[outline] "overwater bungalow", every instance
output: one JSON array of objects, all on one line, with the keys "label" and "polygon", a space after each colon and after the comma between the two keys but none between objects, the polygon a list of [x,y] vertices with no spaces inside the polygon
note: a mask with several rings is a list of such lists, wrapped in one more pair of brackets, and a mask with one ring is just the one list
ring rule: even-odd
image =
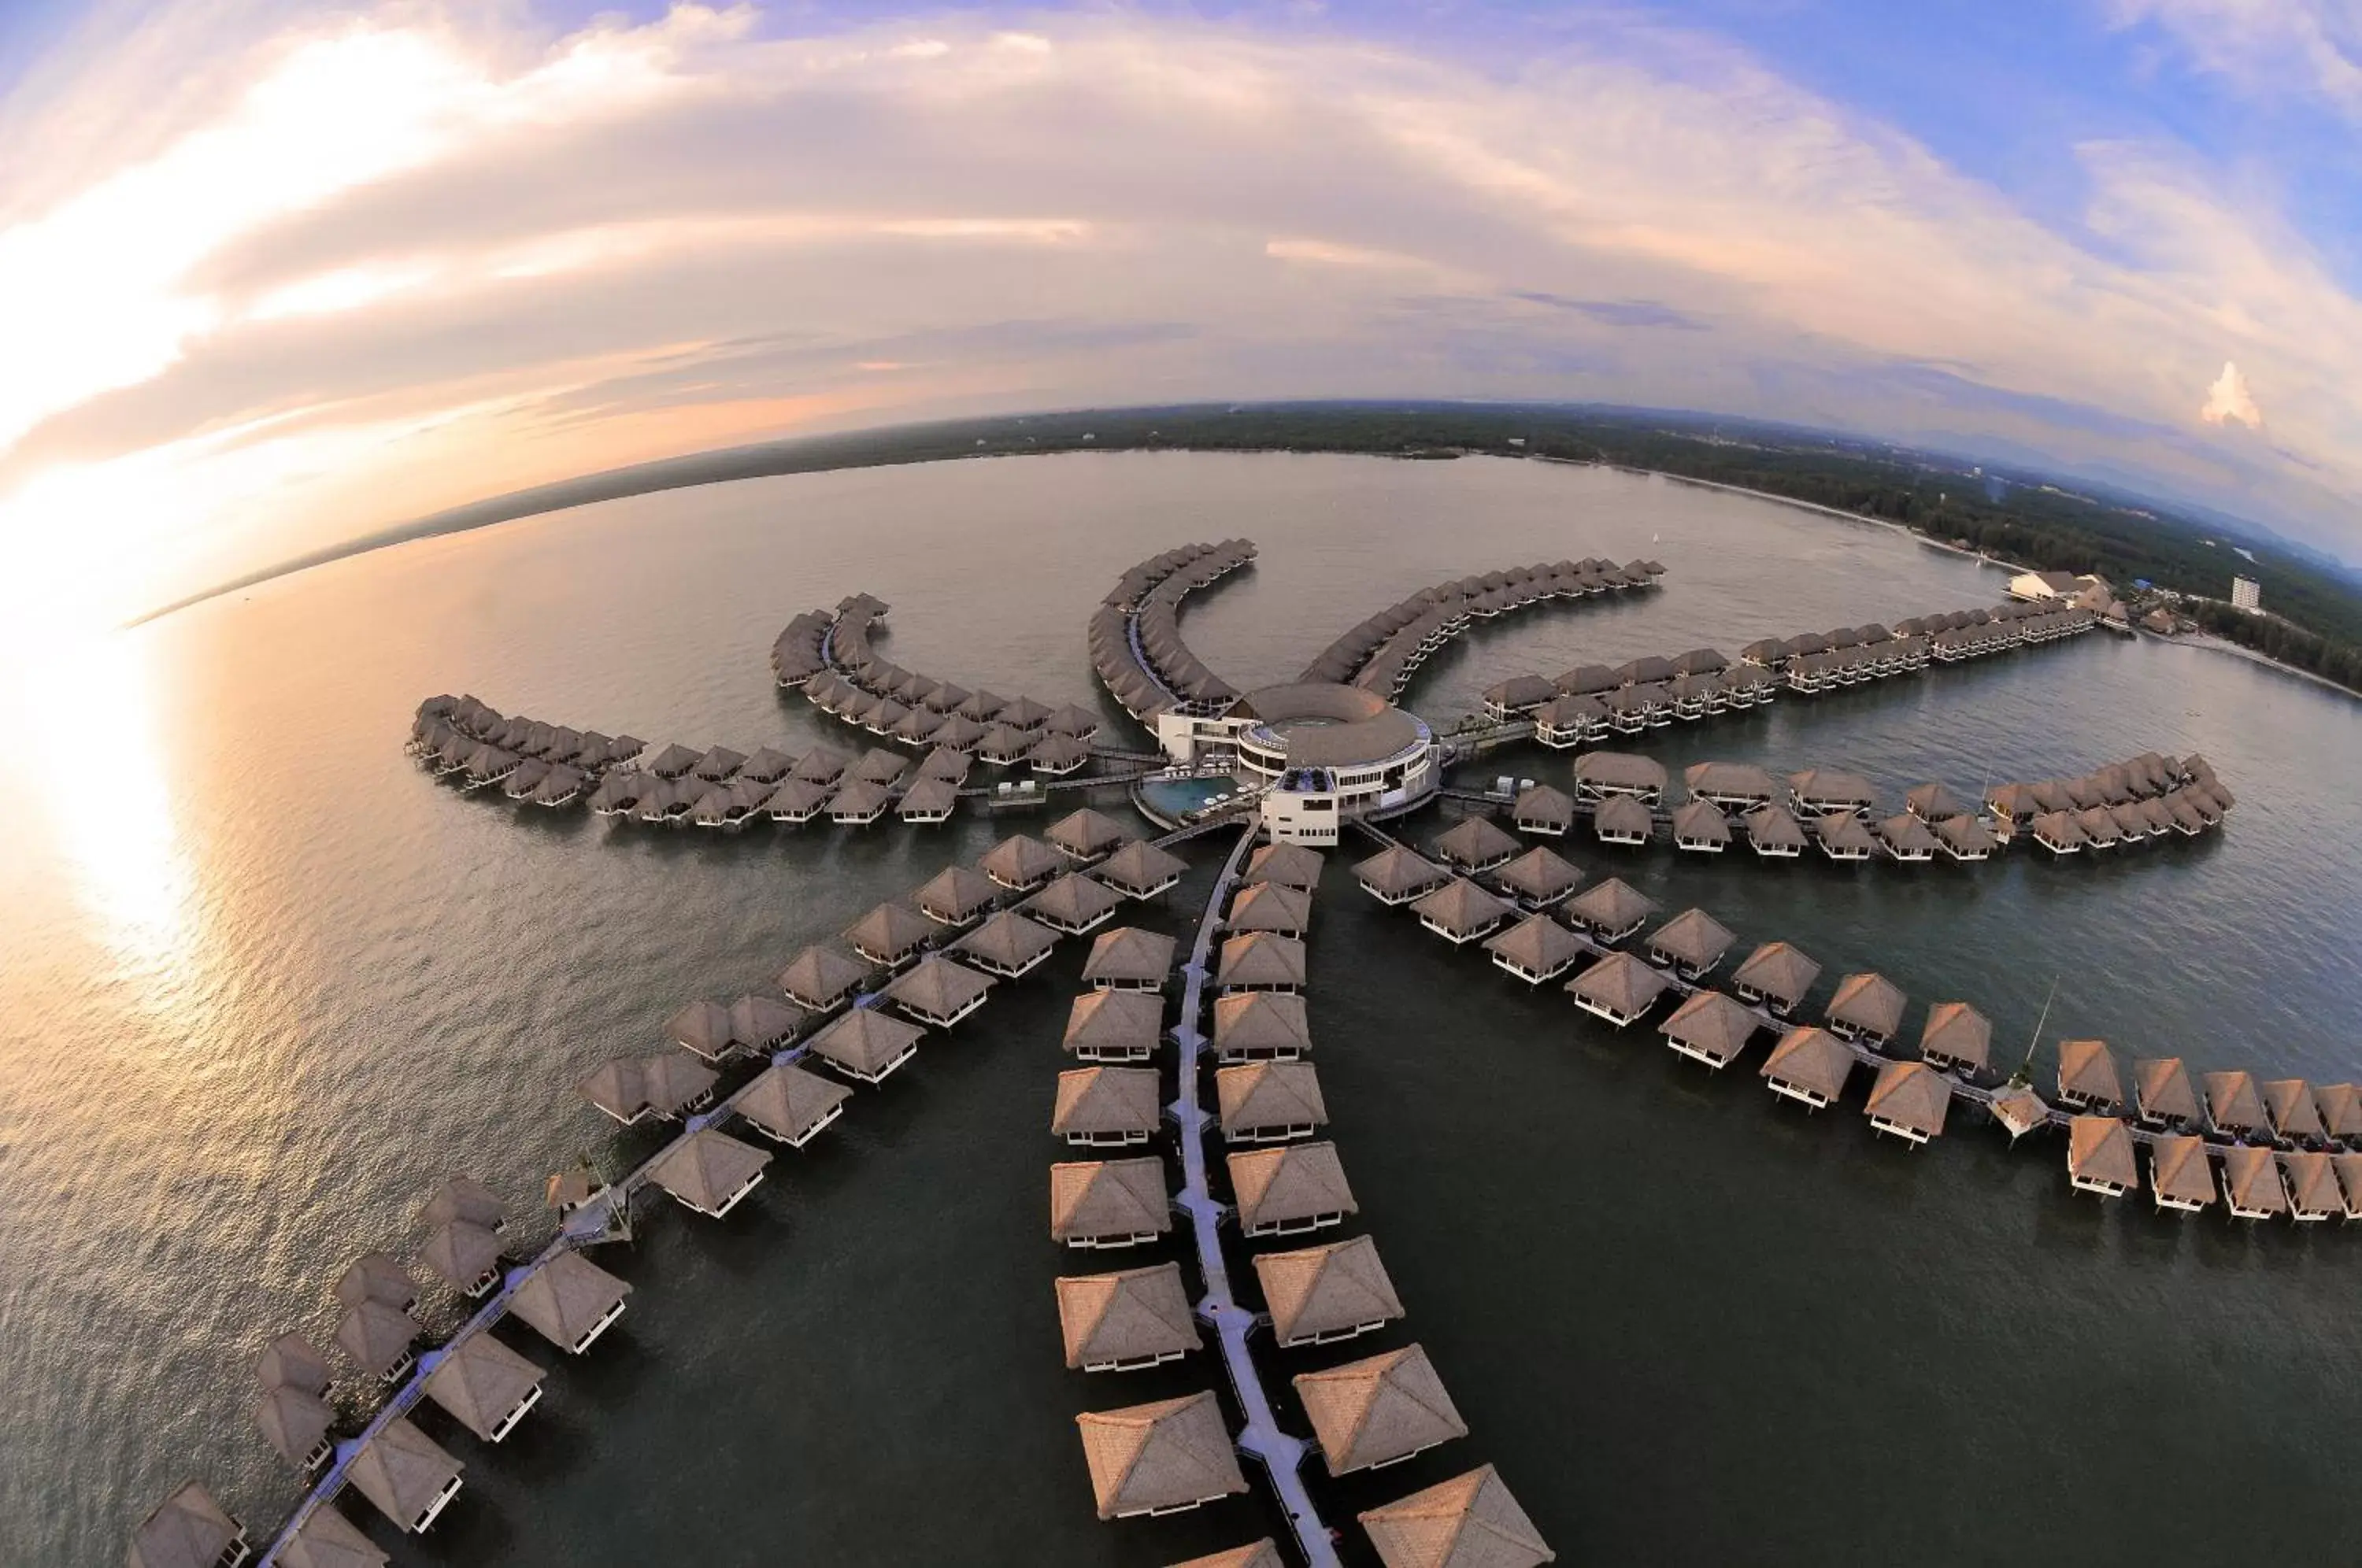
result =
[{"label": "overwater bungalow", "polygon": [[734,1048],[731,1013],[727,1008],[712,1001],[701,999],[689,1003],[668,1020],[664,1032],[667,1043],[679,1046],[709,1062],[718,1061]]},{"label": "overwater bungalow", "polygon": [[193,1481],[184,1483],[146,1516],[133,1532],[128,1559],[132,1568],[239,1568],[251,1553],[242,1525],[219,1507],[205,1487]]},{"label": "overwater bungalow", "polygon": [[1131,839],[1122,825],[1098,810],[1084,808],[1065,815],[1044,831],[1044,839],[1053,848],[1075,861],[1088,865],[1104,857]]},{"label": "overwater bungalow", "polygon": [[1915,1145],[1923,1144],[1943,1132],[1952,1089],[1950,1079],[1924,1062],[1896,1061],[1882,1065],[1864,1110],[1874,1131],[1895,1135]]},{"label": "overwater bungalow", "polygon": [[1291,992],[1305,988],[1308,970],[1308,952],[1303,941],[1257,931],[1230,937],[1221,942],[1215,981],[1220,990],[1262,990]]},{"label": "overwater bungalow", "polygon": [[324,1393],[331,1381],[331,1370],[325,1357],[302,1332],[287,1331],[272,1339],[259,1355],[255,1370],[258,1383],[266,1389],[286,1386],[316,1396]]},{"label": "overwater bungalow", "polygon": [[874,823],[885,815],[894,803],[892,794],[886,786],[872,780],[856,778],[842,785],[830,799],[827,809],[832,823],[851,826],[866,826]]},{"label": "overwater bungalow", "polygon": [[2341,1215],[2345,1210],[2331,1158],[2326,1153],[2301,1150],[2279,1154],[2277,1159],[2291,1220],[2300,1223],[2315,1222]]},{"label": "overwater bungalow", "polygon": [[1076,1417],[1100,1519],[1113,1519],[1182,1512],[1249,1488],[1238,1466],[1234,1444],[1213,1393],[1202,1392],[1188,1397]]},{"label": "overwater bungalow", "polygon": [[925,706],[909,707],[888,731],[891,738],[907,745],[922,745],[929,744],[944,726],[947,721],[944,716]]},{"label": "overwater bungalow", "polygon": [[506,778],[521,765],[522,759],[512,752],[491,745],[480,745],[470,753],[464,768],[467,788],[474,789],[499,782]]},{"label": "overwater bungalow", "polygon": [[1996,1090],[1988,1107],[1994,1120],[2009,1132],[2013,1145],[2023,1134],[2048,1124],[2049,1106],[2027,1086],[2012,1084]]},{"label": "overwater bungalow", "polygon": [[1562,975],[1589,951],[1577,936],[1546,915],[1536,912],[1507,931],[1488,938],[1485,944],[1496,966],[1533,986]]},{"label": "overwater bungalow", "polygon": [[2031,823],[2031,831],[2036,843],[2055,856],[2064,856],[2080,852],[2089,841],[2089,836],[2075,815],[2068,812],[2049,812],[2036,816]]},{"label": "overwater bungalow", "polygon": [[1264,882],[1307,890],[1318,888],[1324,866],[1324,857],[1318,850],[1297,844],[1271,844],[1259,846],[1249,858],[1243,878],[1247,883]]},{"label": "overwater bungalow", "polygon": [[1733,836],[1728,822],[1719,808],[1710,801],[1694,798],[1673,812],[1671,823],[1673,841],[1677,849],[1691,853],[1719,854],[1728,847]]},{"label": "overwater bungalow", "polygon": [[1511,904],[1462,876],[1419,898],[1411,907],[1424,927],[1458,946],[1484,937],[1498,927],[1515,911]]},{"label": "overwater bungalow", "polygon": [[1436,838],[1431,846],[1439,858],[1446,865],[1466,875],[1502,866],[1518,854],[1520,847],[1517,840],[1486,816],[1469,816]]},{"label": "overwater bungalow", "polygon": [[833,792],[833,786],[802,779],[791,779],[776,788],[766,800],[765,811],[774,822],[789,824],[800,824],[810,821],[823,811]]},{"label": "overwater bungalow", "polygon": [[1172,935],[1129,927],[1109,930],[1096,938],[1083,967],[1083,980],[1095,988],[1161,992],[1171,974],[1176,941]]},{"label": "overwater bungalow", "polygon": [[1872,832],[1877,844],[1892,858],[1902,863],[1922,863],[1933,860],[1937,851],[1939,840],[1917,814],[1906,812],[1882,819],[1875,824]]},{"label": "overwater bungalow", "polygon": [[487,1331],[465,1336],[451,1345],[424,1382],[424,1393],[481,1441],[497,1443],[503,1440],[541,1398],[544,1370]]},{"label": "overwater bungalow", "polygon": [[1687,998],[1663,1025],[1662,1032],[1673,1051],[1718,1071],[1743,1053],[1760,1023],[1755,1014],[1718,991],[1701,990]]},{"label": "overwater bungalow", "polygon": [[798,760],[796,756],[767,745],[746,758],[737,770],[739,778],[761,783],[775,785],[785,780],[792,771]]},{"label": "overwater bungalow", "polygon": [[1539,911],[1563,900],[1582,883],[1581,870],[1548,847],[1536,846],[1496,870],[1491,878],[1496,888],[1513,898],[1521,908]]},{"label": "overwater bungalow", "polygon": [[1393,907],[1413,902],[1451,879],[1451,873],[1406,847],[1395,845],[1355,865],[1354,874],[1363,889],[1382,903]]},{"label": "overwater bungalow", "polygon": [[1743,1003],[1763,1006],[1775,1016],[1784,1017],[1804,1000],[1821,971],[1821,965],[1785,942],[1774,942],[1759,946],[1732,975],[1732,988]]},{"label": "overwater bungalow", "polygon": [[[313,1508],[291,1537],[282,1543],[274,1561],[282,1568],[384,1568],[390,1559],[337,1507],[325,1501]],[[160,1568],[147,1560],[134,1557],[138,1568]]]},{"label": "overwater bungalow", "polygon": [[2108,807],[2095,805],[2078,812],[2074,819],[2083,834],[2086,845],[2092,849],[2113,848],[2122,842],[2124,835]]},{"label": "overwater bungalow", "polygon": [[1653,758],[1631,754],[1592,752],[1578,756],[1572,769],[1578,798],[1599,802],[1617,798],[1630,798],[1651,809],[1661,801],[1668,778],[1663,765]]},{"label": "overwater bungalow", "polygon": [[1050,713],[1044,726],[1049,733],[1087,742],[1101,729],[1101,721],[1097,714],[1069,701]]},{"label": "overwater bungalow", "polygon": [[957,964],[940,954],[930,954],[886,988],[886,999],[925,1025],[944,1031],[985,1004],[985,999],[992,990],[992,980],[963,964]]},{"label": "overwater bungalow", "polygon": [[1404,1316],[1404,1309],[1371,1238],[1358,1237],[1302,1250],[1258,1254],[1252,1260],[1264,1296],[1275,1342],[1282,1349],[1332,1343],[1374,1331]]},{"label": "overwater bungalow", "polygon": [[1256,1060],[1295,1060],[1310,1054],[1313,1047],[1305,999],[1298,994],[1264,992],[1234,992],[1215,999],[1213,1043],[1217,1059],[1224,1064]]},{"label": "overwater bungalow", "polygon": [[1187,862],[1144,841],[1131,840],[1120,845],[1099,864],[1094,874],[1100,880],[1131,899],[1144,900],[1164,892],[1176,885],[1187,867]]},{"label": "overwater bungalow", "polygon": [[1297,1143],[1231,1154],[1225,1156],[1242,1234],[1252,1237],[1304,1233],[1341,1223],[1346,1215],[1359,1211],[1333,1144],[1326,1142]]},{"label": "overwater bungalow", "polygon": [[1064,1071],[1058,1077],[1051,1131],[1070,1143],[1082,1146],[1123,1146],[1145,1143],[1162,1122],[1157,1073],[1153,1067],[1092,1066]]},{"label": "overwater bungalow", "polygon": [[773,1156],[767,1152],[706,1126],[690,1132],[653,1161],[648,1174],[653,1182],[690,1209],[717,1220],[725,1217],[762,1179]]},{"label": "overwater bungalow", "polygon": [[1692,765],[1684,770],[1684,784],[1693,801],[1707,802],[1720,808],[1743,812],[1777,802],[1787,793],[1768,771],[1757,766],[1708,761]]},{"label": "overwater bungalow", "polygon": [[1489,1463],[1357,1516],[1384,1568],[1534,1568],[1556,1557]]},{"label": "overwater bungalow", "polygon": [[857,1008],[844,1014],[811,1038],[811,1051],[847,1076],[875,1087],[913,1057],[922,1031],[919,1026],[887,1014],[876,1008]]},{"label": "overwater bungalow", "polygon": [[856,991],[871,972],[870,966],[834,950],[811,945],[800,951],[778,975],[775,982],[795,1004],[818,1014],[833,1011]]},{"label": "overwater bungalow", "polygon": [[723,782],[735,775],[746,759],[745,756],[725,746],[716,745],[699,757],[689,771],[691,776],[710,783]]},{"label": "overwater bungalow", "polygon": [[972,768],[973,760],[965,753],[938,743],[920,763],[915,776],[922,780],[942,780],[955,787],[964,782]]},{"label": "overwater bungalow", "polygon": [[1089,762],[1092,753],[1085,743],[1068,736],[1051,735],[1037,742],[1026,755],[1030,770],[1036,775],[1051,778],[1064,778],[1077,772]]},{"label": "overwater bungalow", "polygon": [[649,1112],[661,1119],[677,1119],[696,1113],[710,1104],[719,1077],[713,1069],[686,1055],[673,1051],[641,1059],[640,1077]]},{"label": "overwater bungalow", "polygon": [[2362,1088],[2352,1083],[2316,1086],[2313,1092],[2316,1105],[2327,1136],[2333,1140],[2350,1141],[2362,1137]]},{"label": "overwater bungalow", "polygon": [[1595,696],[1615,690],[1625,684],[1623,678],[1613,668],[1600,664],[1586,664],[1569,670],[1557,677],[1554,683],[1560,691],[1570,694]]},{"label": "overwater bungalow", "polygon": [[2337,1177],[2343,1196],[2345,1218],[2349,1220],[2362,1220],[2362,1154],[2338,1153],[2331,1155],[2331,1162]]},{"label": "overwater bungalow", "polygon": [[2031,786],[2018,783],[1992,785],[1985,794],[1984,806],[1999,822],[2015,826],[2026,825],[2043,808],[2036,802]]},{"label": "overwater bungalow", "polygon": [[1263,931],[1300,938],[1308,927],[1313,895],[1308,891],[1270,883],[1254,883],[1245,886],[1233,895],[1229,911],[1222,922],[1224,930],[1233,933]]},{"label": "overwater bungalow", "polygon": [[922,695],[919,702],[928,710],[940,715],[950,716],[958,711],[974,695],[967,689],[947,682],[939,682],[933,689]]},{"label": "overwater bungalow", "polygon": [[943,925],[963,929],[990,911],[1001,890],[987,876],[973,867],[955,864],[944,869],[920,888],[914,899],[921,913]]},{"label": "overwater bungalow", "polygon": [[1626,1027],[1644,1017],[1671,985],[1666,977],[1632,953],[1613,953],[1593,964],[1565,988],[1577,1006],[1617,1027]]},{"label": "overwater bungalow", "polygon": [[989,917],[980,925],[951,944],[951,949],[977,967],[1004,979],[1016,979],[1038,966],[1053,949],[1060,937],[1057,933],[1015,911],[1002,911]]},{"label": "overwater bungalow", "polygon": [[910,906],[891,900],[877,906],[843,933],[856,954],[875,965],[893,969],[912,958],[933,938],[935,925]]},{"label": "overwater bungalow", "polygon": [[419,1258],[436,1276],[471,1300],[480,1298],[500,1284],[502,1244],[494,1231],[459,1218],[444,1221],[431,1232]]},{"label": "overwater bungalow", "polygon": [[1930,782],[1915,787],[1905,794],[1908,813],[1929,825],[1966,814],[1967,809],[1945,785],[1939,782]]},{"label": "overwater bungalow", "polygon": [[844,778],[849,762],[843,753],[826,745],[818,745],[804,754],[791,770],[791,779],[817,785],[833,786]]},{"label": "overwater bungalow", "polygon": [[791,1063],[775,1063],[737,1094],[732,1104],[737,1114],[772,1141],[791,1148],[802,1148],[840,1116],[853,1091]]},{"label": "overwater bungalow", "polygon": [[1990,1064],[1991,1023],[1980,1011],[1966,1002],[1946,1001],[1932,1005],[1925,1024],[1920,1043],[1922,1058],[1939,1070],[1970,1074],[1983,1071]]},{"label": "overwater bungalow", "polygon": [[369,1300],[406,1312],[417,1304],[416,1284],[396,1260],[381,1250],[362,1254],[340,1276],[332,1290],[337,1301],[348,1308]]},{"label": "overwater bungalow", "polygon": [[638,1058],[624,1057],[609,1060],[576,1084],[577,1092],[604,1114],[624,1126],[635,1125],[649,1114],[650,1109]]},{"label": "overwater bungalow", "polygon": [[1574,803],[1571,796],[1548,785],[1537,784],[1524,790],[1518,795],[1512,810],[1512,822],[1518,832],[1542,836],[1562,836],[1572,826],[1574,816]]},{"label": "overwater bungalow", "polygon": [[1793,860],[1805,852],[1805,828],[1784,805],[1760,806],[1746,814],[1747,846],[1768,860]]},{"label": "overwater bungalow", "polygon": [[632,1286],[593,1264],[578,1252],[569,1250],[557,1253],[518,1286],[509,1297],[510,1311],[557,1347],[572,1354],[582,1354],[623,1314]]},{"label": "overwater bungalow", "polygon": [[1267,1537],[1250,1544],[1177,1563],[1171,1568],[1286,1568],[1286,1564],[1272,1539]]},{"label": "overwater bungalow", "polygon": [[2199,1107],[2182,1060],[2178,1057],[2136,1060],[2134,1066],[2135,1111],[2141,1124],[2150,1128],[2198,1126]]},{"label": "overwater bungalow", "polygon": [[1875,842],[1858,818],[1845,812],[1833,812],[1812,819],[1812,834],[1823,853],[1831,860],[1842,863],[1856,863],[1869,860],[1874,852]]},{"label": "overwater bungalow", "polygon": [[1041,841],[1026,834],[1015,834],[1002,840],[979,859],[978,866],[994,882],[1010,890],[1022,892],[1036,889],[1060,875],[1066,866],[1065,859]]},{"label": "overwater bungalow", "polygon": [[1735,934],[1701,909],[1692,908],[1673,917],[1649,937],[1646,949],[1649,961],[1662,968],[1671,968],[1686,980],[1696,983],[1720,964],[1735,939]]},{"label": "overwater bungalow", "polygon": [[1587,694],[1562,694],[1531,710],[1537,741],[1554,749],[1568,749],[1603,735],[1607,726],[1608,712],[1599,697]]},{"label": "overwater bungalow", "polygon": [[1933,832],[1938,846],[1955,861],[1966,863],[1984,861],[2001,846],[1992,832],[1975,817],[1964,814],[1941,820],[1935,824]]},{"label": "overwater bungalow", "polygon": [[518,764],[508,772],[501,785],[502,792],[510,800],[522,801],[534,793],[549,773],[552,765],[538,759],[527,758]]},{"label": "overwater bungalow", "polygon": [[477,1180],[461,1173],[447,1176],[432,1192],[417,1216],[420,1222],[431,1225],[459,1220],[491,1231],[501,1231],[504,1223],[504,1211],[497,1196]]},{"label": "overwater bungalow", "polygon": [[1164,999],[1157,993],[1093,990],[1078,996],[1073,1003],[1062,1046],[1082,1061],[1120,1064],[1145,1061],[1153,1055],[1164,1032]]},{"label": "overwater bungalow", "polygon": [[1108,920],[1123,900],[1113,889],[1087,875],[1071,872],[1059,877],[1024,903],[1023,910],[1032,918],[1063,933],[1072,935],[1085,934]]},{"label": "overwater bungalow", "polygon": [[1617,944],[1636,933],[1656,909],[1655,903],[1619,878],[1612,878],[1592,887],[1565,904],[1561,913],[1569,922],[1604,944]]},{"label": "overwater bungalow", "polygon": [[1141,1370],[1175,1361],[1204,1343],[1177,1264],[1168,1264],[1093,1275],[1060,1277],[1054,1283],[1067,1369],[1095,1373]]},{"label": "overwater bungalow", "polygon": [[993,733],[992,729],[982,723],[960,714],[946,718],[932,737],[938,749],[947,749],[970,756],[976,756],[986,737]]},{"label": "overwater bungalow", "polygon": [[1522,675],[1512,677],[1485,689],[1481,697],[1484,713],[1495,723],[1504,723],[1527,715],[1559,694],[1552,681],[1538,676]]},{"label": "overwater bungalow", "polygon": [[1848,975],[1840,981],[1825,1012],[1828,1030],[1840,1038],[1883,1048],[1899,1032],[1907,999],[1900,988],[1873,971]]},{"label": "overwater bungalow", "polygon": [[1442,1442],[1467,1436],[1468,1430],[1421,1346],[1415,1344],[1328,1369],[1296,1375],[1290,1382],[1322,1448],[1323,1459],[1331,1476],[1397,1463]]},{"label": "overwater bungalow", "polygon": [[356,1451],[346,1470],[348,1479],[379,1511],[407,1533],[421,1533],[428,1529],[461,1488],[463,1466],[405,1419],[398,1418],[387,1423]]},{"label": "overwater bungalow", "polygon": [[1008,767],[1025,760],[1037,744],[1033,736],[1006,724],[997,723],[989,728],[974,748],[978,758],[988,765]]},{"label": "overwater bungalow", "polygon": [[365,1298],[348,1306],[334,1334],[337,1346],[359,1370],[389,1385],[398,1384],[415,1364],[414,1346],[425,1331],[409,1311],[375,1299]]},{"label": "overwater bungalow", "polygon": [[779,999],[749,993],[735,999],[728,1010],[730,1038],[738,1047],[754,1052],[768,1052],[783,1044],[801,1028],[808,1015],[802,1010]]},{"label": "overwater bungalow", "polygon": [[2259,1088],[2272,1129],[2278,1140],[2283,1143],[2324,1142],[2327,1136],[2313,1101],[2311,1087],[2304,1079],[2265,1080]]},{"label": "overwater bungalow", "polygon": [[1171,1229],[1172,1212],[1165,1169],[1161,1160],[1153,1155],[1126,1159],[1054,1164],[1051,1168],[1051,1233],[1053,1240],[1079,1250],[1123,1248],[1153,1242]]},{"label": "overwater bungalow", "polygon": [[1592,823],[1595,834],[1601,843],[1622,846],[1644,846],[1653,834],[1655,823],[1649,807],[1635,797],[1617,794],[1602,801],[1595,810]]},{"label": "overwater bungalow", "polygon": [[301,1474],[307,1476],[333,1457],[334,1444],[329,1436],[335,1413],[317,1393],[284,1385],[266,1389],[255,1410],[254,1420],[270,1446]]},{"label": "overwater bungalow", "polygon": [[2249,1220],[2265,1220],[2289,1212],[2288,1196],[2280,1181],[2275,1156],[2269,1148],[2236,1143],[2222,1150],[2224,1157],[2219,1181],[2224,1200],[2232,1218]]},{"label": "overwater bungalow", "polygon": [[2236,1138],[2246,1138],[2268,1132],[2268,1116],[2251,1075],[2243,1070],[2204,1074],[2202,1081],[2209,1119],[2216,1132]]},{"label": "overwater bungalow", "polygon": [[1811,816],[1839,813],[1866,818],[1875,807],[1876,790],[1869,781],[1858,774],[1834,769],[1808,769],[1788,775],[1791,797],[1799,815]]},{"label": "overwater bungalow", "polygon": [[1220,1123],[1226,1142],[1233,1143],[1282,1143],[1312,1136],[1328,1120],[1315,1066],[1308,1061],[1264,1060],[1220,1067],[1215,1076]]},{"label": "overwater bungalow", "polygon": [[2150,1187],[2157,1209],[2188,1212],[2200,1212],[2213,1201],[2215,1190],[2213,1175],[2206,1154],[2204,1140],[2191,1134],[2170,1134],[2156,1139],[2150,1145]]},{"label": "overwater bungalow", "polygon": [[664,779],[675,779],[690,775],[699,763],[701,754],[676,743],[667,746],[644,765],[646,771]]},{"label": "overwater bungalow", "polygon": [[1810,1027],[1791,1028],[1774,1046],[1760,1074],[1775,1093],[1799,1101],[1815,1110],[1838,1100],[1857,1060],[1849,1047],[1827,1030]]},{"label": "overwater bungalow", "polygon": [[2117,1198],[2138,1189],[2139,1181],[2133,1143],[2125,1121],[2112,1116],[2085,1113],[2074,1116],[2070,1124],[2068,1164],[2071,1187],[2106,1198]]},{"label": "overwater bungalow", "polygon": [[2104,1042],[2097,1040],[2063,1040],[2059,1042],[2056,1101],[2070,1110],[2116,1111],[2124,1105],[2121,1079],[2115,1060]]}]

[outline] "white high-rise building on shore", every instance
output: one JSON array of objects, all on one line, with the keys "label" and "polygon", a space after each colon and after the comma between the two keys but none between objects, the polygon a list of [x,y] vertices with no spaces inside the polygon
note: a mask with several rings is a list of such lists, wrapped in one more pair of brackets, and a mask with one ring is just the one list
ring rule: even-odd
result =
[{"label": "white high-rise building on shore", "polygon": [[2243,576],[2235,576],[2232,580],[2231,602],[2234,608],[2252,613],[2259,613],[2261,610],[2260,585],[2257,580]]}]

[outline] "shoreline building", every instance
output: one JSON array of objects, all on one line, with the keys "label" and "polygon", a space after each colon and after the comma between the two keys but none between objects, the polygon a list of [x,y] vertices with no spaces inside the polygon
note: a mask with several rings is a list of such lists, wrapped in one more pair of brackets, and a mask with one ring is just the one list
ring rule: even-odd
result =
[{"label": "shoreline building", "polygon": [[2234,576],[2231,584],[2230,602],[2234,609],[2251,614],[2260,614],[2262,611],[2259,581],[2244,576]]}]

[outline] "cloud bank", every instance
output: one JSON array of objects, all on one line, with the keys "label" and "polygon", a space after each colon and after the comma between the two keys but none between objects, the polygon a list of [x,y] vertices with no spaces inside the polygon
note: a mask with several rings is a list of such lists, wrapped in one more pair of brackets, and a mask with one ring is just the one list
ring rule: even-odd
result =
[{"label": "cloud bank", "polygon": [[[1786,81],[1710,36],[1606,16],[1504,68],[1350,36],[1343,19],[1279,29],[1137,13],[937,14],[838,26],[683,5],[653,20],[554,28],[518,9],[459,16],[402,1],[340,13],[192,6],[61,51],[0,107],[0,131],[55,152],[0,173],[0,525],[48,613],[121,613],[439,507],[598,468],[766,436],[965,412],[1195,398],[1407,395],[1575,399],[1683,406],[2051,455],[2068,470],[2128,472],[2355,551],[2340,520],[2362,485],[2353,364],[2362,361],[2362,307],[2286,223],[2176,148],[2125,139],[2068,148],[2087,198],[2071,221],[2040,218],[1897,131]],[[2261,425],[2245,381],[2226,366],[2199,416],[2189,393],[2233,357],[2273,392],[2273,441],[2227,440],[2223,422]]]}]

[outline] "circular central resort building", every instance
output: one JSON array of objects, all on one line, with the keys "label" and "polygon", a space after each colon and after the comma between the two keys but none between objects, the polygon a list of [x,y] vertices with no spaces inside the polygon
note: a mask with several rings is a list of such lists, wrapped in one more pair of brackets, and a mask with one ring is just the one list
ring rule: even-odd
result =
[{"label": "circular central resort building", "polygon": [[1436,743],[1428,723],[1364,688],[1330,682],[1298,682],[1261,688],[1238,699],[1219,715],[1164,713],[1156,721],[1161,745],[1172,761],[1187,766],[1230,763],[1237,788],[1261,794],[1261,819],[1273,840],[1284,843],[1335,845],[1346,816],[1385,817],[1413,809],[1431,796],[1440,782]]}]

